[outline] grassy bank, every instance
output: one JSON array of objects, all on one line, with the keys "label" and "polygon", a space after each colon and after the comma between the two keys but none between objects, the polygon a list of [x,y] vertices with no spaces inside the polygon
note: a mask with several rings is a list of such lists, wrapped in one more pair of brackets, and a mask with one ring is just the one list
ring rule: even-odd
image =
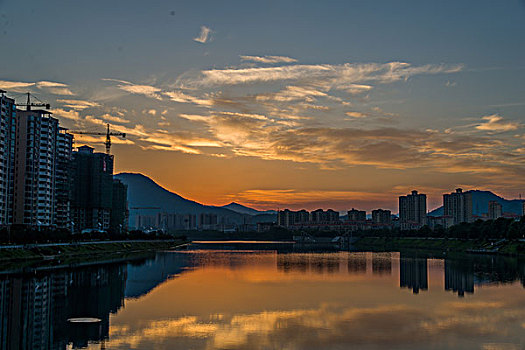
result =
[{"label": "grassy bank", "polygon": [[167,249],[173,248],[186,242],[179,240],[167,240],[157,241],[154,240],[150,241],[98,242],[75,244],[75,243],[64,245],[28,245],[18,248],[4,248],[0,249],[0,264],[12,261],[45,260],[59,259],[61,260],[73,257],[83,257],[90,258],[103,257],[112,254],[126,254]]},{"label": "grassy bank", "polygon": [[356,249],[363,250],[397,251],[411,249],[429,250],[442,252],[479,253],[509,255],[525,255],[525,242],[514,240],[469,240],[438,238],[410,238],[406,237],[402,238],[382,237],[364,237],[355,241],[353,245]]}]

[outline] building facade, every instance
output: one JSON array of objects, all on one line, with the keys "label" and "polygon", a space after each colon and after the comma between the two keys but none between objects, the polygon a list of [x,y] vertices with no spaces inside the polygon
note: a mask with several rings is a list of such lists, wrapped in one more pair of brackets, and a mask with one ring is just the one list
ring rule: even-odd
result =
[{"label": "building facade", "polygon": [[[172,233],[178,230],[197,230],[197,214],[186,214],[162,212],[160,213],[145,215],[137,215],[135,218],[135,228],[148,232],[158,230],[162,230],[168,233]],[[210,224],[207,229],[218,229],[225,225],[215,224]]]},{"label": "building facade", "polygon": [[464,222],[472,222],[473,215],[472,214],[472,194],[469,192],[463,192],[461,188],[457,188],[455,192],[448,194],[444,194],[443,198],[444,216],[450,216],[453,218],[454,224],[458,224]]},{"label": "building facade", "polygon": [[198,225],[200,229],[213,229],[217,227],[218,222],[218,218],[217,214],[211,213],[202,213],[200,214],[199,215],[199,220]]},{"label": "building facade", "polygon": [[61,128],[60,127],[57,139],[56,179],[56,184],[55,189],[56,193],[55,216],[55,226],[59,228],[72,230],[71,203],[71,165],[72,156],[73,138],[72,134],[67,133],[65,129]]},{"label": "building facade", "polygon": [[127,186],[118,179],[113,179],[112,200],[112,205],[110,219],[110,228],[115,232],[119,233],[126,232],[128,229],[129,214],[127,198]]},{"label": "building facade", "polygon": [[49,112],[42,110],[31,110],[23,111],[17,110],[14,179],[14,207],[13,224],[26,225],[38,227],[55,226],[56,192],[57,144],[59,131],[58,120],[52,117]]},{"label": "building facade", "polygon": [[16,108],[14,100],[5,96],[5,92],[0,89],[0,227],[11,224],[13,217],[14,185],[15,146],[16,138]]},{"label": "building facade", "polygon": [[404,223],[411,222],[416,223],[422,226],[426,224],[427,208],[427,199],[425,194],[418,194],[418,191],[414,190],[412,193],[405,196],[399,196],[399,220]]},{"label": "building facade", "polygon": [[392,220],[391,219],[391,211],[389,210],[377,209],[372,211],[372,223],[377,224],[384,224],[386,225],[391,224]]},{"label": "building facade", "polygon": [[105,153],[94,152],[94,148],[87,146],[81,146],[77,152],[73,152],[72,161],[72,188],[71,209],[74,232],[81,232],[86,229],[109,230],[111,222],[111,211],[113,204],[113,156]]},{"label": "building facade", "polygon": [[488,218],[492,220],[494,220],[500,217],[502,217],[503,213],[502,206],[499,202],[495,201],[489,201],[488,206]]},{"label": "building facade", "polygon": [[366,220],[366,211],[363,211],[352,208],[352,209],[347,212],[348,216],[348,221],[355,222],[365,222]]}]

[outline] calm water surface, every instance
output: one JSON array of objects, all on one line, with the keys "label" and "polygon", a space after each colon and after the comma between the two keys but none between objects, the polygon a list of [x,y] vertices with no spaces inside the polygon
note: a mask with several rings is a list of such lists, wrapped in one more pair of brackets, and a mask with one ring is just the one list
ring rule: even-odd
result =
[{"label": "calm water surface", "polygon": [[[62,349],[73,348],[106,349],[443,349],[525,349],[525,261],[512,258],[479,256],[439,259],[420,254],[382,253],[301,253],[278,249],[270,243],[265,246],[268,250],[249,249],[249,244],[208,245],[204,243],[193,246],[187,251],[160,252],[152,259],[80,268],[33,272],[29,274],[4,274],[0,276],[0,327],[2,348],[25,349]],[[73,317],[94,317],[102,319],[98,324],[72,324],[66,320]]]}]

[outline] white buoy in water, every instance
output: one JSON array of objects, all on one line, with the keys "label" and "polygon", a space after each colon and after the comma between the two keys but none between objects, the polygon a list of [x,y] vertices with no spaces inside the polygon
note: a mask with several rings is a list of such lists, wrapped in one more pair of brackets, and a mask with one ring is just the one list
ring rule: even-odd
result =
[{"label": "white buoy in water", "polygon": [[84,317],[82,318],[69,318],[67,321],[71,323],[96,323],[101,322],[101,319],[97,318]]}]

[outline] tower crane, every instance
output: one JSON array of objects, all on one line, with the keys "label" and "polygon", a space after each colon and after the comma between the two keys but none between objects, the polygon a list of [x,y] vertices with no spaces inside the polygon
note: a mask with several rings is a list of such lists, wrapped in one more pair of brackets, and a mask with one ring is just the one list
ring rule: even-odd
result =
[{"label": "tower crane", "polygon": [[69,133],[74,134],[85,135],[89,135],[106,136],[106,139],[104,143],[105,145],[107,155],[108,154],[110,154],[111,142],[111,136],[117,136],[121,137],[125,139],[126,137],[126,133],[112,132],[110,130],[110,124],[107,124],[107,129],[106,133],[97,132],[77,131],[68,131]]},{"label": "tower crane", "polygon": [[[32,103],[31,100],[31,93],[29,92],[26,93],[27,97],[27,102],[25,103],[17,103],[16,106],[26,107],[26,111],[30,111],[31,109],[31,107],[42,107],[46,109],[50,109],[50,104],[46,103],[42,103],[40,100],[40,103]],[[34,95],[32,96],[36,98]]]}]

